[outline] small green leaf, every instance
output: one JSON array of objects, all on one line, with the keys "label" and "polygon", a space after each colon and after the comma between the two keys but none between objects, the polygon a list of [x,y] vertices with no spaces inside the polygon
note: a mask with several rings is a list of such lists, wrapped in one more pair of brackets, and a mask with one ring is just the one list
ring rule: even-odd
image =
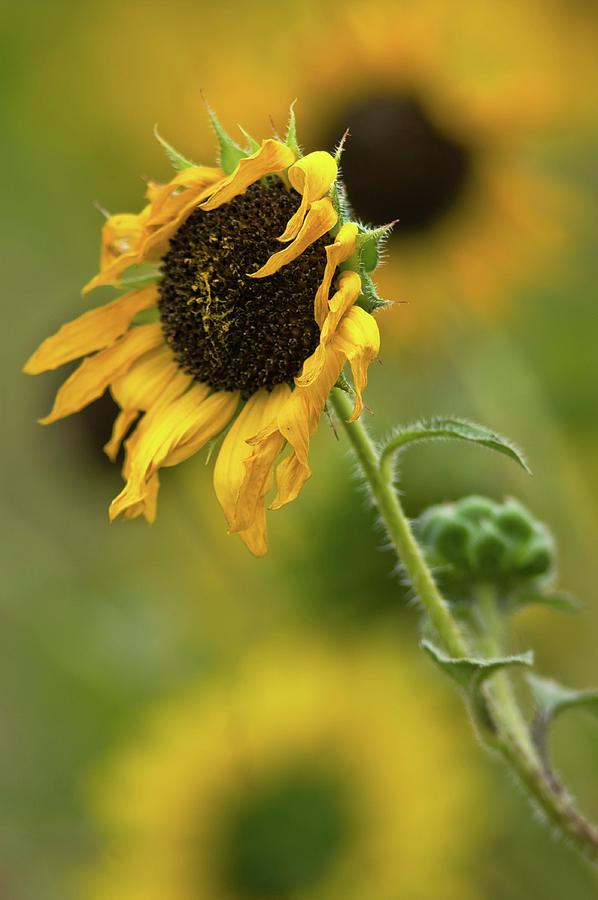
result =
[{"label": "small green leaf", "polygon": [[422,649],[429,655],[440,668],[448,674],[462,687],[468,690],[478,691],[483,682],[489,677],[504,668],[515,666],[533,666],[533,652],[529,651],[521,655],[488,659],[468,657],[460,658],[452,658],[446,655],[428,640],[422,640],[421,645]]},{"label": "small green leaf", "polygon": [[503,454],[514,460],[530,474],[532,474],[522,454],[511,441],[484,426],[463,419],[435,417],[429,420],[420,422],[398,431],[383,449],[382,456],[394,453],[400,450],[409,443],[435,439],[456,439],[478,444]]},{"label": "small green leaf", "polygon": [[225,174],[231,174],[237,166],[240,160],[249,156],[228,134],[222,126],[216,116],[207,104],[206,104],[211,124],[216,134],[219,144],[220,151],[219,158],[220,165]]},{"label": "small green leaf", "polygon": [[133,325],[153,324],[160,321],[160,312],[158,308],[154,307],[148,309],[142,310],[135,315],[132,321]]},{"label": "small green leaf", "polygon": [[294,153],[297,159],[301,158],[303,155],[297,139],[296,122],[294,108],[296,101],[295,99],[290,106],[289,120],[285,139],[285,143]]},{"label": "small green leaf", "polygon": [[157,124],[154,127],[154,135],[165,151],[172,164],[176,171],[181,171],[193,166],[193,162],[185,157],[177,151],[166,141],[159,135],[157,128]]},{"label": "small green leaf", "polygon": [[578,691],[566,688],[555,681],[537,676],[530,673],[527,676],[538,711],[539,715],[547,724],[563,711],[577,706],[586,708],[593,713],[598,714],[598,690],[592,690]]},{"label": "small green leaf", "polygon": [[159,280],[161,273],[157,267],[151,267],[146,266],[132,268],[130,273],[119,278],[117,282],[114,282],[115,286],[129,290],[146,286]]},{"label": "small green leaf", "polygon": [[539,604],[552,607],[557,610],[568,613],[575,613],[579,611],[579,606],[575,599],[565,592],[549,592],[545,593],[541,591],[531,592],[522,591],[512,594],[509,600],[509,608],[514,609],[535,604]]}]

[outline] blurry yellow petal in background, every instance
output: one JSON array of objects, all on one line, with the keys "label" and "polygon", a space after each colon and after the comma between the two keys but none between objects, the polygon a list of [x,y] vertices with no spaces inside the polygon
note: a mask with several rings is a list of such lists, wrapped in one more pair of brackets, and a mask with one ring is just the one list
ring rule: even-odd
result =
[{"label": "blurry yellow petal in background", "polygon": [[239,662],[237,670],[186,692],[155,711],[143,738],[94,779],[94,807],[108,839],[104,859],[85,877],[87,900],[241,900],[248,897],[293,898],[297,900],[428,900],[435,895],[447,900],[465,900],[476,896],[471,877],[475,857],[490,834],[479,799],[483,792],[478,771],[445,697],[431,684],[415,686],[422,677],[410,648],[374,644],[332,650],[319,642],[284,639],[255,649]]}]

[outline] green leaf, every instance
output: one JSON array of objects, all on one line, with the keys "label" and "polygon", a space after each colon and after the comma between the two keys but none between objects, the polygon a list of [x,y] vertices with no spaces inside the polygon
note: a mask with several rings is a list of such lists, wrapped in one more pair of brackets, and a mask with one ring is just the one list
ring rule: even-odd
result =
[{"label": "green leaf", "polygon": [[429,420],[423,421],[398,431],[382,450],[382,457],[393,454],[411,442],[438,439],[457,439],[477,444],[496,451],[511,458],[530,474],[531,472],[522,454],[512,442],[484,426],[469,421],[464,419],[435,417]]},{"label": "green leaf", "polygon": [[303,155],[297,139],[296,122],[294,108],[296,101],[295,99],[290,106],[289,120],[285,140],[286,145],[294,152],[297,159],[301,158]]},{"label": "green leaf", "polygon": [[584,707],[594,714],[598,714],[598,690],[592,690],[578,691],[566,688],[555,681],[537,676],[529,673],[527,677],[540,716],[546,725],[563,711],[575,707]]},{"label": "green leaf", "polygon": [[222,126],[216,116],[207,104],[206,104],[211,124],[216,134],[219,144],[220,153],[219,158],[220,165],[225,174],[231,174],[237,166],[240,160],[249,156],[250,154],[241,148],[228,134]]},{"label": "green leaf", "polygon": [[534,604],[539,604],[551,607],[559,611],[570,613],[575,613],[579,611],[579,606],[575,599],[565,592],[549,592],[545,593],[541,591],[529,592],[522,591],[512,594],[509,600],[509,608],[514,609]]},{"label": "green leaf", "polygon": [[172,164],[176,171],[181,171],[193,166],[193,162],[185,157],[177,151],[166,141],[159,135],[157,128],[157,124],[154,127],[154,135],[165,151]]},{"label": "green leaf", "polygon": [[154,307],[148,309],[142,310],[135,315],[132,321],[133,325],[153,324],[160,321],[160,312],[158,308]]},{"label": "green leaf", "polygon": [[161,274],[159,268],[155,267],[137,267],[131,269],[131,273],[121,277],[114,283],[117,287],[129,290],[142,287],[156,282],[160,278]]},{"label": "green leaf", "polygon": [[515,666],[533,666],[533,652],[529,651],[521,655],[487,659],[470,657],[458,658],[450,658],[428,640],[424,640],[420,643],[422,648],[442,670],[448,674],[462,687],[468,690],[477,691],[486,679],[503,668]]}]

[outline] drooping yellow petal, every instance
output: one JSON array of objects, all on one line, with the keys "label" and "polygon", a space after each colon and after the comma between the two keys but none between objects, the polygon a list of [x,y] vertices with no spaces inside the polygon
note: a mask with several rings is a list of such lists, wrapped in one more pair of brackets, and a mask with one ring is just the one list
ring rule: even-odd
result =
[{"label": "drooping yellow petal", "polygon": [[249,277],[260,278],[270,275],[277,271],[283,266],[296,258],[309,246],[329,231],[335,225],[338,218],[331,201],[327,196],[319,200],[313,202],[306,216],[303,224],[295,240],[282,250],[274,253],[262,267],[254,273],[248,273]]},{"label": "drooping yellow petal", "polygon": [[173,465],[189,457],[225,427],[234,413],[238,404],[239,392],[228,392],[220,391],[206,397],[210,389],[207,385],[195,384],[184,394],[168,404],[153,408],[141,421],[131,438],[126,442],[127,454],[123,473],[128,479],[124,489],[110,505],[110,518],[112,519],[147,498],[149,484],[155,472],[162,466]]},{"label": "drooping yellow petal", "polygon": [[276,432],[273,439],[267,439],[255,449],[246,442],[274,421],[291,394],[287,384],[280,384],[270,392],[265,389],[259,390],[250,398],[225,437],[214,468],[214,489],[232,531],[242,531],[251,527],[256,518],[259,508],[263,506],[263,498],[268,489],[274,461],[284,442],[283,437]]},{"label": "drooping yellow petal", "polygon": [[191,376],[182,371],[174,358],[171,347],[165,343],[135,361],[126,374],[115,380],[111,385],[111,392],[122,411],[115,421],[111,438],[104,448],[110,459],[114,461],[123,438],[132,423],[142,410],[148,411],[162,404],[167,404],[181,395],[191,383]]},{"label": "drooping yellow petal", "polygon": [[302,197],[299,208],[290,219],[283,233],[277,240],[287,242],[295,238],[299,232],[311,203],[327,194],[332,184],[336,179],[338,170],[336,162],[330,154],[324,151],[315,151],[296,161],[289,169],[288,176],[291,185]]},{"label": "drooping yellow petal", "polygon": [[155,520],[157,508],[157,496],[160,484],[158,474],[154,473],[147,483],[145,496],[142,500],[130,506],[124,511],[123,519],[131,519],[143,514],[148,524],[152,524]]},{"label": "drooping yellow petal", "polygon": [[100,269],[103,270],[107,268],[118,258],[128,253],[134,253],[138,247],[143,233],[144,224],[148,217],[150,208],[146,206],[140,214],[117,214],[108,218],[104,224],[102,231],[102,242],[100,260]]},{"label": "drooping yellow petal", "polygon": [[101,395],[111,382],[125,373],[137,358],[163,341],[163,335],[160,323],[154,323],[133,328],[107,348],[85,359],[61,387],[58,391],[52,411],[48,416],[40,420],[40,424],[47,424],[78,411]]},{"label": "drooping yellow petal", "polygon": [[253,524],[247,529],[237,532],[247,547],[254,556],[261,557],[267,553],[268,548],[266,526],[266,516],[263,502],[261,506],[258,510],[256,518]]},{"label": "drooping yellow petal", "polygon": [[299,387],[305,387],[312,383],[318,376],[324,364],[326,347],[334,335],[341,319],[355,302],[361,291],[361,279],[357,272],[350,270],[341,273],[339,277],[339,289],[329,301],[329,311],[322,327],[318,346],[312,355],[305,361],[300,375],[295,378],[295,384]]},{"label": "drooping yellow petal", "polygon": [[224,174],[219,168],[199,166],[194,166],[178,172],[168,183],[153,191],[151,209],[150,222],[155,222],[163,206],[176,190],[184,194],[184,189],[191,189],[197,191],[202,191],[210,185],[216,184],[224,178]]},{"label": "drooping yellow petal", "polygon": [[360,414],[363,408],[362,393],[367,383],[367,370],[370,363],[379,353],[380,339],[379,330],[375,319],[360,307],[353,306],[341,321],[331,343],[338,351],[342,352],[350,364],[356,393],[353,413],[348,421],[353,422]]},{"label": "drooping yellow petal", "polygon": [[312,473],[307,463],[309,442],[316,429],[330,391],[336,382],[345,362],[345,355],[335,348],[332,341],[326,349],[323,367],[317,379],[309,387],[295,389],[278,418],[278,427],[280,432],[293,447],[291,454],[280,463],[277,469],[277,495],[270,508],[276,509],[296,498],[302,486]]},{"label": "drooping yellow petal", "polygon": [[203,209],[210,210],[215,209],[240,194],[245,192],[248,187],[265,175],[282,172],[294,162],[295,156],[292,150],[281,142],[273,139],[263,140],[261,147],[249,157],[241,159],[233,173],[222,181],[205,201],[201,205]]},{"label": "drooping yellow petal", "polygon": [[62,326],[58,332],[44,341],[27,362],[23,370],[29,374],[37,374],[44,371],[56,368],[65,363],[109,346],[127,330],[133,318],[139,311],[155,305],[157,298],[157,289],[153,284],[145,287],[132,291],[101,307],[88,311],[73,321]]},{"label": "drooping yellow petal", "polygon": [[110,440],[104,445],[103,449],[111,462],[115,461],[119,451],[121,444],[133,422],[136,420],[139,414],[139,410],[132,408],[122,409],[114,421]]},{"label": "drooping yellow petal", "polygon": [[341,226],[333,244],[326,246],[326,252],[327,260],[323,278],[316,294],[314,306],[314,315],[317,323],[321,328],[328,312],[328,302],[331,285],[337,266],[346,260],[355,252],[358,229],[356,224],[351,221]]},{"label": "drooping yellow petal", "polygon": [[[205,195],[205,190],[224,177],[220,169],[207,167],[192,167],[179,173],[166,185],[159,187],[153,184],[148,190],[150,202],[139,215],[121,214],[109,218],[103,228],[100,272],[82,289],[84,294],[101,285],[115,282],[127,267],[146,261],[159,259],[165,252],[168,240]],[[174,201],[174,209],[169,206]]]}]

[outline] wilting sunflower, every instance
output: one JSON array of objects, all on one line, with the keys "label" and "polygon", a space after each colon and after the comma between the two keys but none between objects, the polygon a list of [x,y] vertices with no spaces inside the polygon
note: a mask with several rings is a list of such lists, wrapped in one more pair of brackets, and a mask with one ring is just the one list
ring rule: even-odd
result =
[{"label": "wilting sunflower", "polygon": [[80,896],[93,900],[245,900],[252,898],[307,900],[426,900],[432,897],[455,900],[477,897],[470,870],[488,832],[483,813],[483,789],[465,728],[460,731],[448,698],[424,678],[410,647],[359,646],[342,651],[296,639],[257,649],[241,661],[237,671],[190,690],[158,709],[145,730],[145,737],[93,780],[93,807],[107,837],[105,857],[92,871]]},{"label": "wilting sunflower", "polygon": [[[361,412],[368,365],[379,351],[379,332],[371,313],[381,304],[368,273],[375,267],[386,228],[371,230],[348,220],[338,180],[338,158],[320,150],[303,156],[297,143],[293,113],[285,140],[270,138],[241,150],[211,116],[221,145],[220,168],[194,165],[162,141],[178,173],[165,185],[149,182],[146,205],[140,213],[109,216],[103,228],[100,272],[84,287],[84,293],[106,283],[134,288],[106,305],[87,312],[45,341],[24,368],[33,375],[84,356],[84,360],[58,391],[52,412],[41,421],[46,424],[80,410],[109,389],[120,408],[106,452],[112,460],[135,422],[137,427],[125,442],[124,488],[110,506],[110,518],[144,516],[150,523],[155,518],[159,468],[182,462],[228,428],[214,466],[214,488],[232,530],[239,533],[254,555],[267,551],[264,502],[277,464],[277,492],[270,508],[278,508],[294,499],[311,473],[307,462],[308,446],[330,392],[348,361],[354,381],[353,421]],[[154,263],[150,271],[137,269],[127,280],[124,270]],[[278,462],[286,444],[291,452]]]}]

